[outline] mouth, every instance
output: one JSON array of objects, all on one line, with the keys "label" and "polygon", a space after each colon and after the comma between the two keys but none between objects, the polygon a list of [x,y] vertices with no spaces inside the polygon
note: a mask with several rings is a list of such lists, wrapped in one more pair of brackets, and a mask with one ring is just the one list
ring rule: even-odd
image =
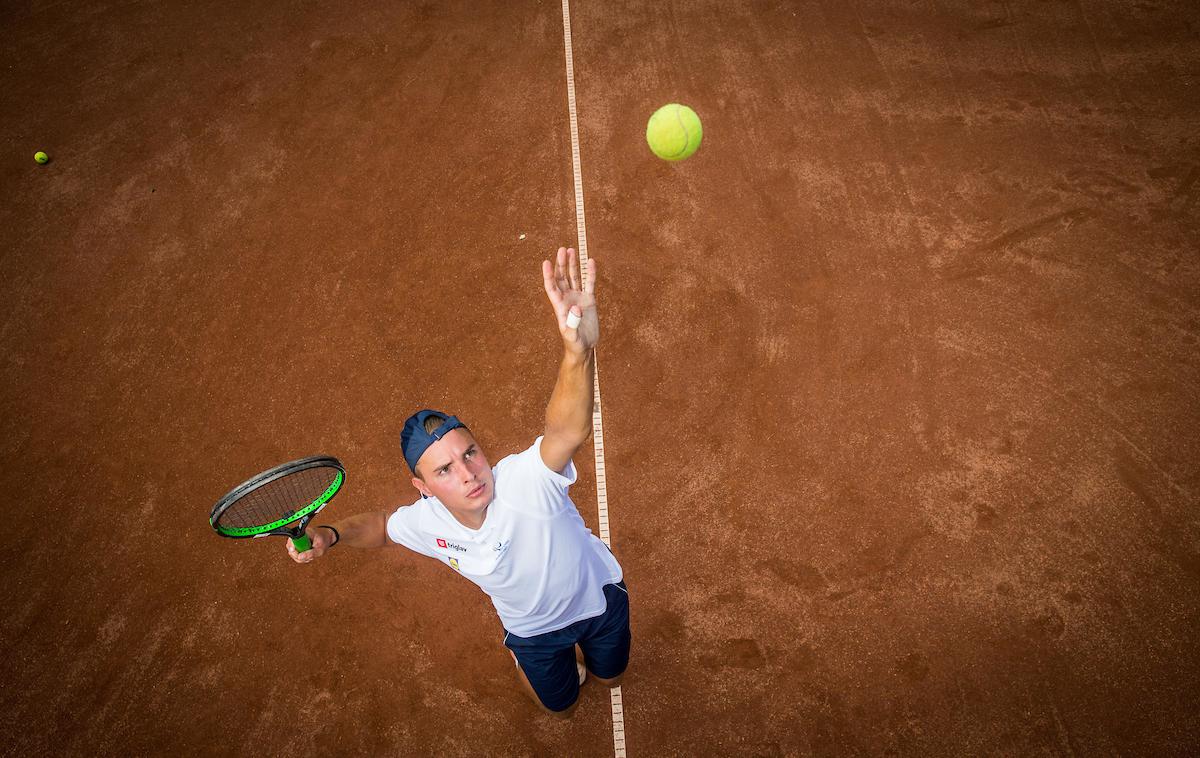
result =
[{"label": "mouth", "polygon": [[483,494],[483,493],[486,488],[486,483],[482,483],[476,488],[467,493],[467,498],[472,499],[478,497]]}]

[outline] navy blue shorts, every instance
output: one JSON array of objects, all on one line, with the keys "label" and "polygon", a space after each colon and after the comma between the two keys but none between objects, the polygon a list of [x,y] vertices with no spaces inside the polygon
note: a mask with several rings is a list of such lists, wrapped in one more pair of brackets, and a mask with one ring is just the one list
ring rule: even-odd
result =
[{"label": "navy blue shorts", "polygon": [[574,648],[577,643],[583,652],[585,666],[596,677],[611,679],[623,673],[628,663],[631,639],[627,590],[624,581],[603,586],[607,607],[604,614],[577,622],[559,630],[525,638],[506,631],[504,643],[515,655],[520,666],[544,706],[553,711],[564,711],[578,699],[579,687]]}]

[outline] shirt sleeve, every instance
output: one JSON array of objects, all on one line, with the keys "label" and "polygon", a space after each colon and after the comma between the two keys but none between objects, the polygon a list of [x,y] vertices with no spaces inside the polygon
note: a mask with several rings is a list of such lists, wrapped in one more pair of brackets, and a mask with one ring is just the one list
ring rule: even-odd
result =
[{"label": "shirt sleeve", "polygon": [[535,513],[551,514],[556,513],[567,507],[575,507],[567,495],[568,488],[577,480],[577,472],[571,460],[561,472],[553,471],[546,466],[540,454],[541,435],[528,449],[504,459],[497,467],[496,476],[497,493],[518,510]]},{"label": "shirt sleeve", "polygon": [[432,557],[440,557],[429,547],[430,542],[419,529],[420,503],[407,506],[402,506],[389,516],[386,527],[388,538],[392,541],[420,554]]}]

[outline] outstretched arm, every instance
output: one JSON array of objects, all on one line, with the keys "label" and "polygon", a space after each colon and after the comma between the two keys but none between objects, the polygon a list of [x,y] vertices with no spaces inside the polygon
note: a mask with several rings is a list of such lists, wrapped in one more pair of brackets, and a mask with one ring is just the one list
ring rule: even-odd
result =
[{"label": "outstretched arm", "polygon": [[594,347],[600,338],[594,291],[596,275],[595,259],[589,259],[586,281],[581,284],[576,250],[559,247],[554,263],[543,261],[544,288],[554,310],[564,347],[564,353],[557,380],[547,408],[545,432],[540,447],[541,460],[553,471],[562,471],[591,432],[595,367]]},{"label": "outstretched arm", "polygon": [[[387,519],[389,514],[385,512],[369,512],[348,517],[331,524],[340,535],[337,544],[355,547],[382,547],[390,544],[387,535]],[[296,551],[291,539],[285,540],[288,553],[297,563],[308,563],[325,554],[334,542],[333,531],[319,526],[307,529],[312,543],[310,550],[301,553]]]}]

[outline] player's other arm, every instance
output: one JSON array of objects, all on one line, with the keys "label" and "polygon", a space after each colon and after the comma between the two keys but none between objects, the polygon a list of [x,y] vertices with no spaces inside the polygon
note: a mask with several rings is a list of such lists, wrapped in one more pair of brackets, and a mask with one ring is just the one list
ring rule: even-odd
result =
[{"label": "player's other arm", "polygon": [[331,523],[332,527],[337,530],[339,537],[335,538],[334,531],[323,526],[309,528],[306,532],[312,542],[311,549],[299,554],[290,540],[286,540],[288,553],[297,563],[306,563],[320,557],[332,546],[336,539],[338,545],[366,548],[377,548],[392,544],[388,538],[386,526],[389,513],[380,511],[359,514]]},{"label": "player's other arm", "polygon": [[576,451],[590,435],[594,396],[595,355],[594,349],[599,337],[598,321],[594,291],[596,275],[595,259],[589,259],[586,283],[581,283],[577,252],[573,249],[559,248],[554,262],[543,261],[543,283],[548,298],[553,308],[563,342],[564,352],[556,383],[546,410],[545,429],[539,452],[547,467],[555,471],[563,471]]}]

